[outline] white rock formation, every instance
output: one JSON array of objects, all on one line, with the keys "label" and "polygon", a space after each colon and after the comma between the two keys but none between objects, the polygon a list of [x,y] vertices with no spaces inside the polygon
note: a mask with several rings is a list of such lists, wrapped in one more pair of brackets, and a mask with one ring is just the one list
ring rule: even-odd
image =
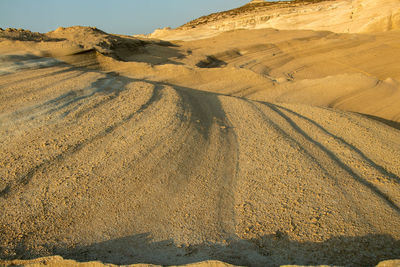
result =
[{"label": "white rock formation", "polygon": [[240,8],[215,14],[195,20],[175,30],[154,32],[151,37],[155,38],[188,40],[189,39],[199,39],[215,35],[221,32],[239,29],[249,29],[272,28],[285,30],[302,29],[306,29],[324,31],[330,31],[340,33],[358,33],[379,32],[392,30],[400,28],[400,0],[339,0],[337,1],[322,1],[317,3],[295,2],[282,2],[274,4],[268,3],[256,3],[257,7],[251,7],[252,3]]}]

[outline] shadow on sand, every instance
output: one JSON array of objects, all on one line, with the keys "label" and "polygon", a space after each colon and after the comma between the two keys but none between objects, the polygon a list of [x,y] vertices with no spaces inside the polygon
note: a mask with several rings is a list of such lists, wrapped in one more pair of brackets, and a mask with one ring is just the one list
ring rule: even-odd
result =
[{"label": "shadow on sand", "polygon": [[375,116],[367,114],[360,113],[356,113],[363,116],[364,116],[368,118],[379,122],[394,128],[398,130],[400,130],[400,122],[390,120]]},{"label": "shadow on sand", "polygon": [[[57,247],[49,248],[53,255],[60,255],[65,258],[83,262],[90,261],[100,261],[104,263],[121,264],[132,264],[141,263],[167,265],[185,264],[208,260],[219,260],[232,264],[250,266],[276,266],[288,264],[305,265],[313,265],[317,264],[349,266],[374,266],[381,261],[400,257],[400,241],[394,239],[388,235],[369,235],[357,237],[334,237],[322,242],[299,242],[291,240],[286,233],[278,231],[276,233],[258,238],[246,240],[234,238],[223,244],[208,243],[186,246],[177,246],[172,239],[157,242],[153,242],[149,233],[135,235],[93,244],[88,246],[78,246],[74,248],[67,248]],[[30,259],[44,255],[33,255],[21,244],[19,248],[19,258]]]}]

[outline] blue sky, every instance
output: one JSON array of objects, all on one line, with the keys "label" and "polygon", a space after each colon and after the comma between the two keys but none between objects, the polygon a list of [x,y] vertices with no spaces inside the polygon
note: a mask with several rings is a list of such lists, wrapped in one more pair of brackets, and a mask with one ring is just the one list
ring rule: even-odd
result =
[{"label": "blue sky", "polygon": [[94,26],[111,33],[126,34],[139,34],[152,32],[155,28],[170,27],[177,27],[195,18],[215,12],[229,9],[240,6],[250,1],[248,0],[0,0],[0,27],[4,29],[9,27],[16,28],[22,28],[40,32],[47,32],[55,29],[60,26],[66,27],[75,25],[90,26]]}]

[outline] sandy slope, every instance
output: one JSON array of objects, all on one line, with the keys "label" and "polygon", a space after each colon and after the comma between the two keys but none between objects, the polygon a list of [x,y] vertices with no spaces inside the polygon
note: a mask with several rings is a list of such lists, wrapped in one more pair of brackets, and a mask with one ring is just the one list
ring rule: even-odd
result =
[{"label": "sandy slope", "polygon": [[[328,32],[298,31],[280,31],[270,30],[237,31],[222,34],[215,38],[182,43],[194,53],[183,62],[190,64],[206,63],[202,70],[196,70],[194,75],[192,71],[187,75],[169,78],[168,81],[204,90],[216,91],[226,94],[249,98],[254,100],[299,103],[329,107],[372,115],[394,121],[400,122],[400,81],[400,31],[385,33],[364,35],[348,34],[336,34]],[[218,79],[226,76],[230,79]],[[201,79],[194,79],[200,75]]]},{"label": "sandy slope", "polygon": [[[328,264],[368,266],[400,255],[400,157],[399,106],[398,32],[369,35],[342,35],[325,32],[260,30],[231,32],[208,40],[173,43],[110,35],[94,29],[75,27],[32,37],[31,41],[21,41],[20,33],[4,33],[0,48],[0,147],[0,211],[0,257],[9,259],[34,257],[57,254],[69,259],[119,264],[146,263],[168,265],[215,259],[238,265]],[[349,111],[369,114],[373,119]]]}]

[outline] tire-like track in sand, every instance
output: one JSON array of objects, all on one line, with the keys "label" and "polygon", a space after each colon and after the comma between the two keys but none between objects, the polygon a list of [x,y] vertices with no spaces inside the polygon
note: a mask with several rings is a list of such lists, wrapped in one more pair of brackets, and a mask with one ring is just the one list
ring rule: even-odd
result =
[{"label": "tire-like track in sand", "polygon": [[0,211],[0,258],[27,258],[56,254],[79,260],[99,260],[115,263],[133,263],[178,264],[213,258],[246,265],[275,265],[287,263],[308,264],[373,264],[383,259],[400,255],[400,136],[400,131],[355,114],[303,105],[260,102],[181,87],[175,85],[122,76],[117,73],[101,71],[54,62],[34,68],[34,57],[28,69],[18,68],[0,77]]}]

